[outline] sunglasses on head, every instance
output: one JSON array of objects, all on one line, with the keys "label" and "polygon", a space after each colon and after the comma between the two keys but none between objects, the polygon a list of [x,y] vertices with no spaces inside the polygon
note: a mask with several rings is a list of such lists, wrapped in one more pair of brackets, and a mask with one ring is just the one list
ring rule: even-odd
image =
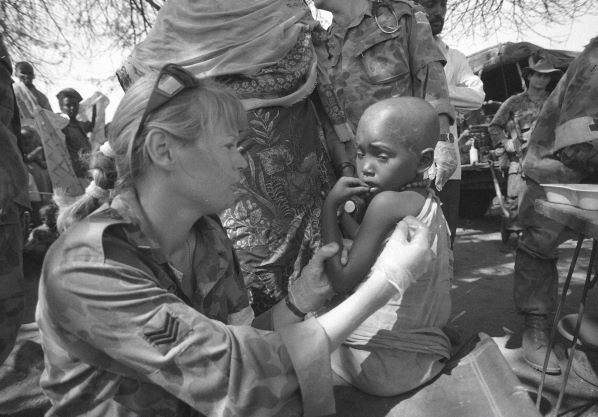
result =
[{"label": "sunglasses on head", "polygon": [[159,75],[154,86],[134,137],[134,140],[137,141],[144,127],[146,121],[150,114],[163,106],[173,98],[187,89],[198,87],[198,79],[192,74],[180,66],[175,64],[170,63],[161,68]]}]

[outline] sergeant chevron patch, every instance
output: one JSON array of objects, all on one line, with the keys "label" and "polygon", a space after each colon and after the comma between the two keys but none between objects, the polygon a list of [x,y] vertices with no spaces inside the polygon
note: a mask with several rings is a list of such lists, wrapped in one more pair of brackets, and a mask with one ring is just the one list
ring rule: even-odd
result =
[{"label": "sergeant chevron patch", "polygon": [[190,329],[185,323],[165,309],[162,309],[143,327],[143,338],[150,343],[164,355],[172,348],[178,344],[189,333]]}]

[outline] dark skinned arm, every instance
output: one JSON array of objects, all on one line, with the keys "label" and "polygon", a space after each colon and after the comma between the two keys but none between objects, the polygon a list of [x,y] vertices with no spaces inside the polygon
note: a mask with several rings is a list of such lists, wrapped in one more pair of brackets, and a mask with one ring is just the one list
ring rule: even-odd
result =
[{"label": "dark skinned arm", "polygon": [[359,225],[355,219],[349,214],[342,210],[339,221],[343,236],[348,239],[355,240],[359,227]]},{"label": "dark skinned arm", "polygon": [[[365,278],[378,256],[383,246],[383,242],[401,219],[409,215],[418,215],[426,199],[420,194],[413,191],[398,192],[386,191],[375,196],[372,200],[361,223],[349,254],[348,261],[344,267],[340,262],[340,257],[336,255],[326,261],[326,273],[333,288],[338,293],[348,293]],[[336,208],[333,209],[333,201],[326,200],[322,221],[322,234],[324,244],[334,241],[339,242],[342,237],[336,216]]]}]

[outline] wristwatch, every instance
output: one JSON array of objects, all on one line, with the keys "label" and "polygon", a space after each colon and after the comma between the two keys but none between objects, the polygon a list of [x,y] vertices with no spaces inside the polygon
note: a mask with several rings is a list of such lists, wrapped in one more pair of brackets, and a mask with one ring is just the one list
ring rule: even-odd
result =
[{"label": "wristwatch", "polygon": [[450,143],[454,143],[454,135],[451,133],[441,133],[438,140],[440,143],[440,141],[444,141]]}]

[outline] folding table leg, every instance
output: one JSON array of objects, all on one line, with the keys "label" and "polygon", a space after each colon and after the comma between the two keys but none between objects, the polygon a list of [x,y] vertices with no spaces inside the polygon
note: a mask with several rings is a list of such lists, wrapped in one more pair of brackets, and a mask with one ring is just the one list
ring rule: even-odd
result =
[{"label": "folding table leg", "polygon": [[564,305],[570,283],[585,236],[581,232],[578,236],[577,244],[573,255],[571,263],[563,288],[560,300],[558,304],[556,313],[555,313],[548,346],[543,366],[540,385],[538,391],[536,402],[536,408],[540,411],[540,407],[547,369],[551,352],[554,344],[558,322],[560,318],[561,312]]},{"label": "folding table leg", "polygon": [[559,396],[555,408],[555,412],[558,413],[565,393],[567,383],[571,368],[572,362],[575,352],[577,342],[582,321],[583,315],[585,311],[585,305],[587,294],[592,285],[592,275],[598,244],[595,238],[593,241],[592,250],[588,267],[585,284],[580,302],[578,314],[578,318],[573,336],[572,346],[570,351],[566,369],[563,378],[562,384],[559,392]]}]

